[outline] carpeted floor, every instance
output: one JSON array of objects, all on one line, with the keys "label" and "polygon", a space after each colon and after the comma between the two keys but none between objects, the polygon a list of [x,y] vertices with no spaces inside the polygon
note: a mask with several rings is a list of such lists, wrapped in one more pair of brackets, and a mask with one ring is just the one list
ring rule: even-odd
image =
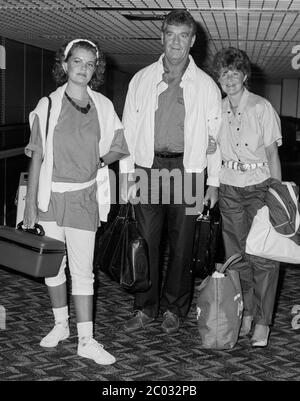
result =
[{"label": "carpeted floor", "polygon": [[[55,349],[47,351],[39,346],[39,341],[52,327],[53,322],[50,303],[45,285],[42,280],[33,279],[3,268],[0,269],[0,304],[6,309],[6,330],[0,330],[0,381],[164,381],[300,381],[300,328],[294,330],[291,323],[293,318],[300,323],[300,266],[282,266],[281,271],[275,317],[268,348],[262,349],[254,349],[250,347],[249,338],[241,339],[233,350],[228,351],[206,350],[200,348],[197,329],[195,303],[196,289],[193,304],[187,319],[183,321],[179,332],[170,336],[161,331],[161,317],[146,330],[128,334],[122,328],[123,323],[131,314],[133,297],[122,289],[101,272],[96,275],[96,288],[95,337],[117,358],[117,362],[110,366],[101,366],[76,355],[77,342],[74,309],[72,302],[70,310],[71,324],[71,337],[62,343]],[[292,307],[299,306],[299,320],[292,312]]]}]

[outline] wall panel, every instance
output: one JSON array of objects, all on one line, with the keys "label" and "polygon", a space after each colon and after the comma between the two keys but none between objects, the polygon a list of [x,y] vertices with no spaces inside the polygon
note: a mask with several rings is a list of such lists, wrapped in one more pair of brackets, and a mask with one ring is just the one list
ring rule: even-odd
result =
[{"label": "wall panel", "polygon": [[42,49],[37,48],[32,46],[26,45],[25,75],[25,121],[27,121],[29,112],[34,109],[36,105],[38,100],[42,94],[42,63],[41,65],[42,57]]},{"label": "wall panel", "polygon": [[281,94],[281,85],[279,84],[266,84],[265,87],[265,96],[267,100],[271,103],[278,114],[280,114]]},{"label": "wall panel", "polygon": [[6,40],[6,60],[5,83],[5,101],[4,105],[5,109],[5,124],[12,124],[24,122],[24,73],[24,53],[25,45],[21,43],[7,39]]},{"label": "wall panel", "polygon": [[54,57],[54,53],[47,50],[43,50],[42,67],[43,75],[42,82],[43,80],[42,89],[42,96],[46,96],[55,89],[56,85],[52,77],[52,70],[55,58]]},{"label": "wall panel", "polygon": [[298,90],[299,90],[298,85],[298,80],[296,79],[283,79],[282,82],[282,86],[281,107],[281,115],[285,116],[296,117],[297,112],[297,108]]}]

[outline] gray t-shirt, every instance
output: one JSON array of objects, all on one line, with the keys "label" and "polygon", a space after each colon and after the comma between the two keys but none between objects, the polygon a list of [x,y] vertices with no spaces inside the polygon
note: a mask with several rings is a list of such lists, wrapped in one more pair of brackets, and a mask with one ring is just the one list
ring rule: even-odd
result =
[{"label": "gray t-shirt", "polygon": [[[52,181],[59,182],[88,182],[96,177],[99,160],[99,142],[101,134],[95,106],[91,99],[89,99],[91,107],[88,113],[84,114],[77,110],[64,96],[63,98],[61,111],[54,132],[53,141],[54,157]],[[47,212],[43,212],[39,210],[39,219],[42,221],[54,221],[60,226],[76,228],[91,231],[96,231],[99,224],[98,206],[96,196],[97,187],[96,183],[90,187],[82,190],[60,193],[51,193],[49,207]],[[42,152],[42,142],[40,132],[38,117],[36,117],[33,124],[30,140],[27,149],[34,151]],[[123,130],[116,130],[110,150],[122,153],[125,155],[129,154],[126,142],[124,138]],[[80,101],[77,99],[72,99],[79,105],[83,107],[87,106],[87,101]]]}]

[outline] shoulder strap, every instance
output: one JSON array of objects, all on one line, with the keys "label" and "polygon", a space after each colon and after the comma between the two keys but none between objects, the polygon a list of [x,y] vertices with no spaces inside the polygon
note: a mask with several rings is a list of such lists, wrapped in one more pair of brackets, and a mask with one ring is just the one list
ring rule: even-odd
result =
[{"label": "shoulder strap", "polygon": [[271,187],[268,189],[271,194],[276,198],[281,205],[285,211],[289,219],[291,219],[291,216],[284,202],[276,190]]},{"label": "shoulder strap", "polygon": [[[300,215],[298,207],[298,203],[297,198],[292,185],[291,182],[283,182],[279,185],[285,185],[287,188],[291,198],[296,208],[295,219],[295,229],[293,233],[284,235],[285,234],[279,234],[281,235],[288,238],[294,236],[297,232],[300,226]],[[290,219],[292,218],[284,202],[281,197],[277,191],[270,187],[269,191],[280,203],[286,212],[288,216]]]},{"label": "shoulder strap", "polygon": [[46,127],[45,138],[47,139],[49,124],[50,113],[52,105],[52,101],[49,95],[48,97],[48,101],[49,101],[47,114]]},{"label": "shoulder strap", "polygon": [[300,215],[298,205],[298,201],[292,185],[291,182],[284,182],[284,183],[287,187],[291,197],[292,198],[294,203],[296,207],[295,225],[295,234],[296,234],[300,226]]}]

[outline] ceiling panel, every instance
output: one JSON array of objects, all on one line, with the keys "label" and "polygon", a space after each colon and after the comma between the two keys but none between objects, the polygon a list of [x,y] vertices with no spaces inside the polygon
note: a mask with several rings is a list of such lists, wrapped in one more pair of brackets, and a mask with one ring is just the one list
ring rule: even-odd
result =
[{"label": "ceiling panel", "polygon": [[55,50],[66,41],[78,37],[83,37],[100,42],[104,54],[119,68],[133,73],[144,66],[157,59],[162,50],[160,39],[161,20],[165,14],[175,8],[184,8],[189,10],[204,31],[206,48],[201,44],[193,50],[196,55],[207,54],[206,60],[200,58],[205,68],[209,68],[212,58],[216,51],[226,46],[236,46],[246,51],[256,67],[256,71],[267,79],[274,81],[284,78],[299,78],[300,70],[294,70],[291,65],[292,47],[300,43],[300,0],[158,0],[51,0],[0,0],[0,35],[12,39],[51,50]]}]

